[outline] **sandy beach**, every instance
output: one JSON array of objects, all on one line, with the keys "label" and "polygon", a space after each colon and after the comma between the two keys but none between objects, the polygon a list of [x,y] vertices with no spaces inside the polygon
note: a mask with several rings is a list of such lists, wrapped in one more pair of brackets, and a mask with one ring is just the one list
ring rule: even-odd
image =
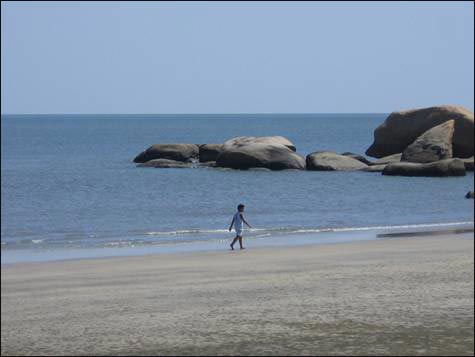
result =
[{"label": "sandy beach", "polygon": [[326,245],[250,249],[242,251],[167,254],[150,256],[2,265],[1,288],[1,355],[127,355],[383,355],[474,355],[474,247],[473,232],[438,236],[386,238],[373,241]]}]

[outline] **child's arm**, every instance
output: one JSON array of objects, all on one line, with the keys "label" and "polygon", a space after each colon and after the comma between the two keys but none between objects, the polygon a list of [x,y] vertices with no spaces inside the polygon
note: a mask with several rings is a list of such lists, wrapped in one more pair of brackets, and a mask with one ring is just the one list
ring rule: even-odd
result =
[{"label": "child's arm", "polygon": [[244,218],[242,214],[241,215],[240,214],[241,218],[246,225],[250,228],[252,228]]},{"label": "child's arm", "polygon": [[232,227],[234,223],[234,216],[233,219],[229,228],[229,231],[233,230],[232,229]]}]

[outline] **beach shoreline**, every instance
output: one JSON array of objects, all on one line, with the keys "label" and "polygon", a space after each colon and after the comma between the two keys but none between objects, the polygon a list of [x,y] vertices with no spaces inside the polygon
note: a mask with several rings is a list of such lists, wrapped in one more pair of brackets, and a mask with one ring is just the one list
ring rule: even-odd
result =
[{"label": "beach shoreline", "polygon": [[[252,249],[313,245],[346,243],[360,241],[368,241],[386,238],[392,238],[418,236],[431,236],[445,234],[474,233],[474,222],[454,222],[452,223],[438,223],[372,227],[341,228],[325,230],[315,229],[295,229],[295,232],[267,234],[263,237],[257,236],[244,232],[244,244]],[[2,248],[1,266],[34,262],[63,261],[72,260],[95,259],[139,256],[184,253],[217,252],[229,249],[229,245],[234,237],[234,232],[228,232],[227,237],[215,238],[207,240],[185,241],[178,239],[172,243],[160,242],[158,237],[156,243],[144,245],[136,245],[117,247],[50,249],[39,246],[35,249],[27,249],[11,250]]]},{"label": "beach shoreline", "polygon": [[246,355],[345,354],[420,355],[473,355],[474,299],[474,273],[473,232],[391,238],[346,243],[280,247],[264,247],[239,251],[201,252],[16,264],[2,266],[2,355],[62,354],[205,355]]}]

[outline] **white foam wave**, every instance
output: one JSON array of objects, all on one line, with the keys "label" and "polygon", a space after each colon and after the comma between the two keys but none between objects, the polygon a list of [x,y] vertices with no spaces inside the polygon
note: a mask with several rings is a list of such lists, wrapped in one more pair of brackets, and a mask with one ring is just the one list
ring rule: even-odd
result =
[{"label": "white foam wave", "polygon": [[431,228],[444,227],[448,227],[465,225],[474,224],[473,220],[466,222],[460,222],[438,223],[417,224],[399,225],[378,226],[356,227],[330,228],[316,229],[300,229],[295,231],[295,233],[308,233],[331,232],[361,231],[378,230],[406,229]]},{"label": "white foam wave", "polygon": [[212,233],[225,233],[229,231],[225,229],[208,229],[210,230],[202,229],[189,229],[187,230],[166,231],[156,231],[146,232],[146,235],[158,236],[163,235],[172,235],[187,234],[191,234]]},{"label": "white foam wave", "polygon": [[[246,231],[253,233],[261,232],[268,236],[271,233],[312,233],[335,232],[358,231],[383,230],[402,229],[409,229],[430,228],[458,226],[474,224],[473,220],[463,222],[433,223],[412,224],[402,225],[373,226],[357,227],[338,227],[316,228],[295,228],[289,227],[267,228],[257,228],[247,229]],[[156,231],[146,232],[145,235],[156,236],[169,236],[178,235],[201,234],[216,234],[229,233],[228,229],[183,229],[185,230],[165,231]]]}]

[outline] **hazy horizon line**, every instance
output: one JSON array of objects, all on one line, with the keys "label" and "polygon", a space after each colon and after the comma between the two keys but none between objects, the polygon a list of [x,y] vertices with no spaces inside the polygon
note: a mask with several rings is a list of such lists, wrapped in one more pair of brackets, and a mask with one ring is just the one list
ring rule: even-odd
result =
[{"label": "hazy horizon line", "polygon": [[144,113],[1,113],[0,116],[25,116],[29,115],[33,116],[35,115],[39,116],[54,115],[74,115],[78,116],[83,115],[281,115],[294,114],[298,115],[317,114],[387,114],[391,112],[344,112],[233,112],[211,113]]}]

